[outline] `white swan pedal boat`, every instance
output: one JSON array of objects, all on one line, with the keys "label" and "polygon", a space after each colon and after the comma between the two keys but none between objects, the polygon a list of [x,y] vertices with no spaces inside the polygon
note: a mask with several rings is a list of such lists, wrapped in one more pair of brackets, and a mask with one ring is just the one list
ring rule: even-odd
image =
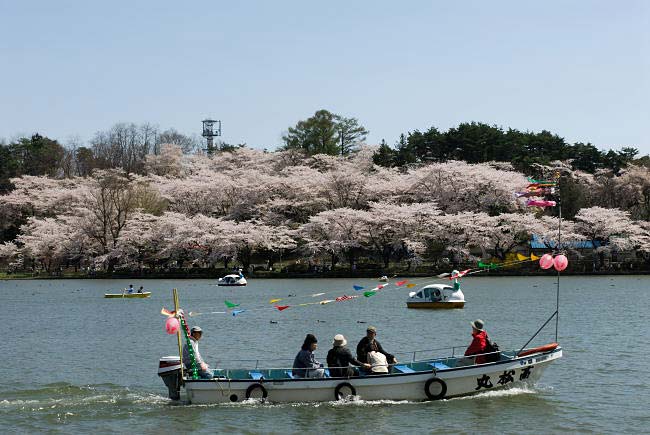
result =
[{"label": "white swan pedal boat", "polygon": [[274,403],[291,402],[324,402],[345,399],[352,397],[367,400],[404,400],[415,401],[438,400],[512,387],[523,383],[530,384],[538,381],[546,367],[552,362],[562,357],[562,348],[556,343],[520,351],[501,351],[497,362],[467,365],[468,357],[454,357],[427,359],[393,365],[389,374],[375,374],[349,377],[295,378],[290,368],[254,369],[215,369],[213,380],[193,379],[186,373],[182,380],[179,356],[160,358],[158,373],[163,379],[169,390],[169,397],[175,400],[180,399],[181,384],[185,389],[187,402],[198,404],[209,404],[239,402],[249,399],[257,399]]},{"label": "white swan pedal boat", "polygon": [[217,286],[247,286],[247,281],[241,272],[238,274],[230,274],[218,279]]},{"label": "white swan pedal boat", "polygon": [[459,289],[455,289],[451,286],[442,284],[432,284],[424,287],[416,292],[411,292],[406,302],[408,308],[444,309],[447,308],[463,308],[465,304],[465,300],[463,292]]}]

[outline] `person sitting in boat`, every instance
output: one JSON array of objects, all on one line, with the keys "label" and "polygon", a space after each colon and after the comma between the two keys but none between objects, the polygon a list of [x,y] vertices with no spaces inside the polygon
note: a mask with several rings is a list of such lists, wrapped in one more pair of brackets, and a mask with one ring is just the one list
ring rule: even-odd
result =
[{"label": "person sitting in boat", "polygon": [[331,377],[349,377],[357,375],[357,373],[351,365],[362,367],[369,371],[371,368],[370,364],[359,362],[352,354],[350,350],[346,347],[347,341],[342,334],[335,335],[332,345],[334,346],[329,351],[327,355],[327,362]]},{"label": "person sitting in boat", "polygon": [[128,293],[131,293],[129,294],[133,293],[134,289],[133,285],[131,284],[130,284],[128,289]]},{"label": "person sitting in boat", "polygon": [[[199,351],[198,342],[202,336],[202,329],[198,326],[193,326],[190,331],[190,335],[189,339],[193,350],[195,362],[198,370],[198,374],[201,379],[213,379],[213,374],[208,365],[204,361]],[[187,371],[192,369],[191,360],[187,343],[183,344],[183,363]]]},{"label": "person sitting in boat", "polygon": [[388,364],[396,364],[397,360],[394,355],[390,354],[384,350],[380,343],[376,339],[377,329],[373,326],[369,326],[367,329],[367,335],[361,339],[357,346],[357,359],[361,362],[366,363],[370,363],[368,356],[369,352],[378,352],[384,355]]},{"label": "person sitting in boat", "polygon": [[138,293],[143,293],[143,286],[140,286],[138,290]]},{"label": "person sitting in boat", "polygon": [[319,362],[315,358],[313,353],[317,348],[317,340],[315,336],[311,334],[307,334],[300,350],[296,356],[293,365],[293,375],[297,377],[306,378],[320,378],[324,377],[324,370]]},{"label": "person sitting in boat", "polygon": [[487,362],[487,357],[481,354],[487,353],[487,334],[484,328],[484,323],[480,318],[470,323],[472,327],[472,335],[473,339],[470,345],[464,353],[465,356],[471,356],[476,355],[474,362],[476,364],[482,364]]}]

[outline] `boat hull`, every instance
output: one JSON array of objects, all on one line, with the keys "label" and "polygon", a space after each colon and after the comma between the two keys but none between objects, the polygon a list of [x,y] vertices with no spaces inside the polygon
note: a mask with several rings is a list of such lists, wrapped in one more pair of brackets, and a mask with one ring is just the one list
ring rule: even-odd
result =
[{"label": "boat hull", "polygon": [[113,294],[104,294],[104,298],[147,298],[151,296],[151,292],[145,292],[141,293],[129,293],[121,294],[123,293]]},{"label": "boat hull", "polygon": [[185,380],[185,388],[188,402],[199,404],[239,402],[247,399],[263,398],[267,401],[275,403],[294,402],[324,402],[337,400],[341,397],[336,393],[351,394],[363,400],[399,400],[419,401],[443,399],[473,394],[525,384],[536,383],[549,363],[562,356],[561,347],[549,352],[485,364],[418,372],[346,378],[260,380],[246,379]]},{"label": "boat hull", "polygon": [[462,301],[442,302],[411,302],[407,301],[407,307],[410,308],[433,309],[444,309],[463,308],[466,302]]},{"label": "boat hull", "polygon": [[236,287],[241,286],[245,286],[248,284],[246,283],[236,283],[232,284],[224,283],[217,283],[217,286],[236,286]]}]

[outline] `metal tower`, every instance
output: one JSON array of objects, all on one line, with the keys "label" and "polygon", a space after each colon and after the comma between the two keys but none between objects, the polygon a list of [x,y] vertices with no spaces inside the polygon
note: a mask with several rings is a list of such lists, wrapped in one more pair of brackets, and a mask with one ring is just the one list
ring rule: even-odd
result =
[{"label": "metal tower", "polygon": [[216,120],[206,119],[202,121],[203,125],[203,129],[202,136],[206,138],[207,142],[207,148],[203,150],[207,151],[208,155],[212,155],[216,150],[213,139],[216,135],[216,137],[221,136],[221,120]]}]

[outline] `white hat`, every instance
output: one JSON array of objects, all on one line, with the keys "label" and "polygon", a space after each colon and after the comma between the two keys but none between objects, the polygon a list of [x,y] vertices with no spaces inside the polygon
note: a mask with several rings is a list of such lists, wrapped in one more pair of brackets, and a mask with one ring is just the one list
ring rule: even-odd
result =
[{"label": "white hat", "polygon": [[190,332],[192,333],[197,332],[201,332],[202,334],[202,329],[198,326],[194,326],[192,327]]},{"label": "white hat", "polygon": [[345,338],[342,334],[338,334],[334,336],[333,346],[344,346],[347,344],[347,340]]}]

